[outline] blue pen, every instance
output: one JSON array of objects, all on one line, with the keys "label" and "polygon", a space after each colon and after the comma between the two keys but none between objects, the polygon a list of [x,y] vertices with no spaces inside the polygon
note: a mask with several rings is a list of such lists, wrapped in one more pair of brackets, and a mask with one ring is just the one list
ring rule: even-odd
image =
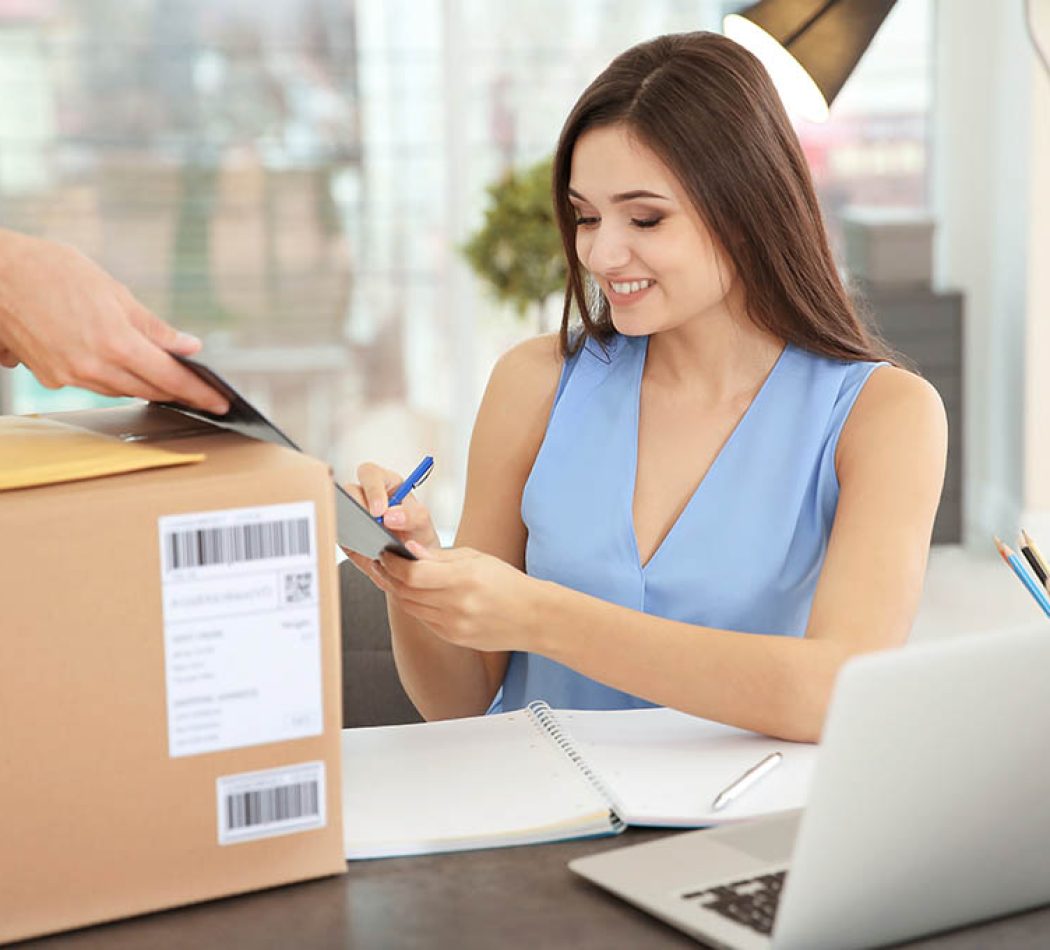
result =
[{"label": "blue pen", "polygon": [[[393,507],[402,503],[411,491],[420,485],[430,473],[434,463],[432,456],[425,456],[423,459],[388,499],[388,507]],[[382,514],[374,519],[380,523],[384,522]]]},{"label": "blue pen", "polygon": [[997,549],[1004,560],[1009,564],[1016,574],[1039,604],[1046,615],[1050,618],[1050,599],[1047,594],[1035,581],[1024,567],[1019,558],[1009,547],[996,536],[995,541]]}]

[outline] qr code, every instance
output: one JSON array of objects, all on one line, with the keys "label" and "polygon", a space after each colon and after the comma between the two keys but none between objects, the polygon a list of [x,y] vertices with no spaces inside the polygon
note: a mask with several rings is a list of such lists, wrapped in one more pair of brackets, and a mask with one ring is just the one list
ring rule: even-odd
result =
[{"label": "qr code", "polygon": [[312,572],[287,573],[284,578],[284,602],[290,604],[313,600],[313,586],[314,576]]}]

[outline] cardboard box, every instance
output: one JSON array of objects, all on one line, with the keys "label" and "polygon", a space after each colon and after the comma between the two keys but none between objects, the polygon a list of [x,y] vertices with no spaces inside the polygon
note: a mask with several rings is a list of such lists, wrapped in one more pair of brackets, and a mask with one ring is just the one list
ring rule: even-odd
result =
[{"label": "cardboard box", "polygon": [[340,659],[332,484],[325,465],[294,451],[245,439],[163,409],[139,406],[52,417],[110,435],[133,434],[174,451],[206,453],[204,462],[0,493],[0,942],[344,871],[340,794]]}]

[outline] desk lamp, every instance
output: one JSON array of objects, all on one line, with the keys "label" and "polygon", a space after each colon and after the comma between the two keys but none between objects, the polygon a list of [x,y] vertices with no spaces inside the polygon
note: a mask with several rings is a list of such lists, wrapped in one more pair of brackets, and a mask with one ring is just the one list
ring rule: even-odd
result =
[{"label": "desk lamp", "polygon": [[724,34],[749,49],[766,66],[788,109],[811,121],[825,121],[831,104],[853,70],[896,0],[761,0],[724,19]]}]

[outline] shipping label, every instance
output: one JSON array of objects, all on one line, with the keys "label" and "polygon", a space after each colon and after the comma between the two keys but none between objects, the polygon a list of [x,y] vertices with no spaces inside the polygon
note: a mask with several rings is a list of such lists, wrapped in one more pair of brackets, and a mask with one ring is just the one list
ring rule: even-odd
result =
[{"label": "shipping label", "polygon": [[321,734],[323,727],[320,622],[315,508],[313,502],[294,503],[166,516],[159,518],[169,745],[171,757],[200,754]]}]

